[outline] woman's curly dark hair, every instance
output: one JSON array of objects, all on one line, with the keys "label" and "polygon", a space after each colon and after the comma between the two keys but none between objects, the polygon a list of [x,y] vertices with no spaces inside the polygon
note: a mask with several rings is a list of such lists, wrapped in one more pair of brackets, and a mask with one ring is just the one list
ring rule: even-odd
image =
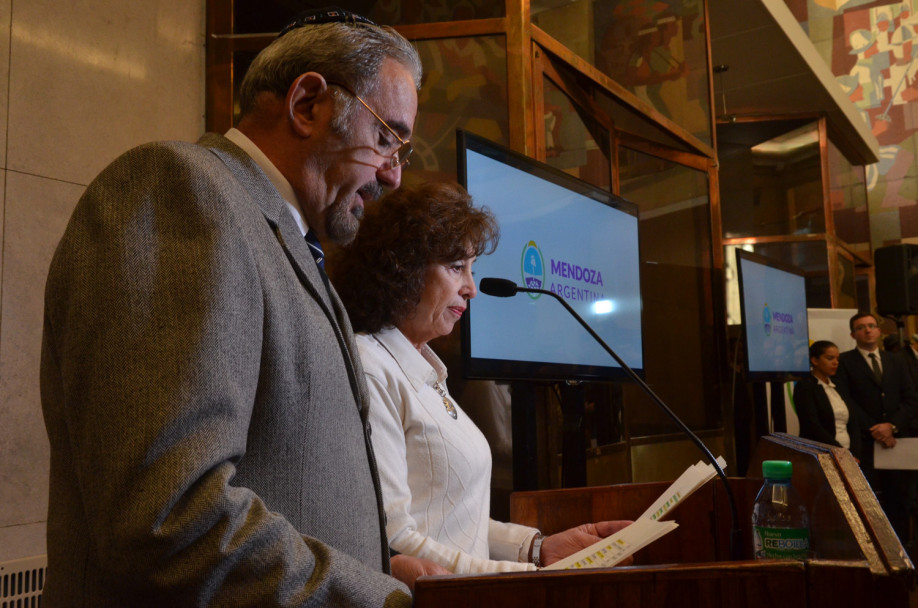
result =
[{"label": "woman's curly dark hair", "polygon": [[354,241],[329,259],[329,270],[332,281],[348,312],[355,331],[373,333],[396,325],[411,316],[420,300],[428,267],[435,263],[446,263],[491,253],[497,245],[500,230],[491,211],[474,207],[468,193],[457,183],[424,183],[413,186],[406,186],[390,193],[367,208]]}]

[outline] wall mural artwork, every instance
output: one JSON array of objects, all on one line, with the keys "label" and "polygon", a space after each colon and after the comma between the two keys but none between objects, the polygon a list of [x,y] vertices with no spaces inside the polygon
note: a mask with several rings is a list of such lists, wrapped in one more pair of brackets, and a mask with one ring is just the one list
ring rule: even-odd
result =
[{"label": "wall mural artwork", "polygon": [[880,162],[867,167],[868,200],[871,228],[871,240],[873,248],[900,242],[918,242],[918,178],[916,174],[916,151],[918,147],[918,28],[918,0],[887,2],[856,0],[788,0],[788,5],[819,47],[815,32],[831,33],[831,56],[826,58],[839,84],[864,117],[880,144]]},{"label": "wall mural artwork", "polygon": [[509,145],[507,95],[506,54],[503,36],[481,36],[474,38],[456,38],[418,41],[414,43],[420,53],[424,69],[424,78],[419,100],[419,116],[412,139],[416,151],[403,178],[408,182],[449,180],[456,180],[456,160],[455,151],[456,129],[464,129],[504,145]]},{"label": "wall mural artwork", "polygon": [[703,3],[699,0],[628,0],[617,2],[595,2],[593,11],[596,47],[595,63],[598,68],[678,124],[706,143],[711,143],[706,67],[706,44]]}]

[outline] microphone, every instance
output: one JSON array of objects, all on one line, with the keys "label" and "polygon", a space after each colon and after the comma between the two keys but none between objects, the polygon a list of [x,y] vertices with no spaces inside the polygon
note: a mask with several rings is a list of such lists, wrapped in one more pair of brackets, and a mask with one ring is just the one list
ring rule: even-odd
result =
[{"label": "microphone", "polygon": [[511,297],[521,292],[545,294],[557,300],[612,357],[627,374],[677,425],[688,438],[695,444],[711,463],[722,482],[728,497],[731,511],[732,523],[730,536],[731,556],[734,561],[739,561],[742,557],[741,531],[738,524],[738,514],[735,498],[724,471],[713,455],[700,439],[653,391],[619,356],[563,298],[552,291],[519,286],[511,280],[499,278],[482,278],[478,289],[483,293],[497,297]]},{"label": "microphone", "polygon": [[497,297],[512,297],[518,292],[519,288],[514,282],[506,279],[496,278],[484,278],[480,280],[479,289],[482,293]]}]

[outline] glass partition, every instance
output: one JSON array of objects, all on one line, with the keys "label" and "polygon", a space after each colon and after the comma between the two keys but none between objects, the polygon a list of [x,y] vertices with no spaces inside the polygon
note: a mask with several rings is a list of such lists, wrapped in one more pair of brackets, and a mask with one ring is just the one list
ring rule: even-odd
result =
[{"label": "glass partition", "polygon": [[[800,268],[805,272],[807,307],[812,308],[832,308],[827,245],[824,240],[818,239],[813,241],[795,242],[781,242],[761,243],[740,246],[745,250]],[[727,300],[728,318],[730,323],[739,323],[739,297],[735,274],[735,246],[725,246],[725,268],[729,269],[727,273]],[[855,288],[852,282],[845,289],[853,292]],[[852,270],[851,281],[855,276]]]},{"label": "glass partition", "polygon": [[758,237],[784,235],[817,234],[826,231],[818,123],[812,122],[801,127],[794,128],[764,140],[759,140],[762,126],[753,124],[746,127],[736,126],[729,130],[718,127],[718,135],[725,131],[723,139],[719,140],[720,178],[723,229],[725,238]]},{"label": "glass partition", "polygon": [[[405,183],[456,179],[455,129],[465,129],[503,145],[509,145],[509,124],[505,36],[479,36],[472,38],[449,38],[415,41],[425,69],[422,87],[419,97],[418,117],[412,139],[415,150],[403,175]],[[235,73],[244,74],[257,52],[238,52],[233,55]],[[237,88],[233,97],[237,101],[240,78],[233,81]],[[239,114],[236,106],[233,117]]]},{"label": "glass partition", "polygon": [[448,180],[456,180],[456,129],[464,129],[503,145],[509,145],[509,119],[507,95],[507,72],[505,36],[478,36],[414,41],[425,69],[419,100],[418,115],[412,140],[415,147],[415,153],[403,178],[406,182]]},{"label": "glass partition", "polygon": [[827,149],[829,168],[829,193],[836,235],[855,251],[870,251],[870,227],[867,198],[865,167],[852,165],[831,140],[829,139]]},{"label": "glass partition", "polygon": [[[546,163],[594,185],[607,190],[611,190],[611,163],[608,156],[609,142],[609,133],[588,116],[559,88],[546,77],[544,83],[544,106],[545,148]],[[590,132],[597,134],[602,142],[597,142]],[[592,128],[587,128],[585,120],[590,121]]]},{"label": "glass partition", "polygon": [[608,0],[601,2],[582,0],[561,3],[550,0],[533,0],[530,5],[533,24],[543,30],[668,118],[707,144],[712,144],[711,115],[708,86],[704,2],[660,2],[649,0]]},{"label": "glass partition", "polygon": [[[836,308],[852,308],[859,309],[855,263],[853,257],[846,252],[840,251],[836,251],[836,286],[834,291]],[[869,310],[869,299],[864,303]]]},{"label": "glass partition", "polygon": [[[720,424],[720,409],[707,406],[719,400],[717,369],[711,362],[716,360],[717,325],[710,286],[711,272],[711,229],[707,174],[651,155],[623,147],[620,151],[621,196],[639,205],[642,287],[645,342],[646,380],[663,400],[693,429],[717,428]],[[628,409],[631,435],[646,435],[675,430],[668,418],[633,384],[623,386]]]}]

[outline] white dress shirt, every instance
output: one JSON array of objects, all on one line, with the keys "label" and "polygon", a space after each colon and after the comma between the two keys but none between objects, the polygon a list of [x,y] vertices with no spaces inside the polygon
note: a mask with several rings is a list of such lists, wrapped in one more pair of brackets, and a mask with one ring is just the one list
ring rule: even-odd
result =
[{"label": "white dress shirt", "polygon": [[223,135],[246,152],[266,175],[284,199],[291,214],[304,237],[308,229],[302,214],[299,201],[290,183],[254,142],[236,128],[232,128]]},{"label": "white dress shirt", "polygon": [[843,447],[850,449],[850,438],[847,431],[847,425],[849,417],[849,411],[844,401],[836,389],[835,385],[830,381],[828,383],[817,377],[817,381],[824,390],[827,396],[833,411],[835,423],[835,440]]},{"label": "white dress shirt", "polygon": [[[387,519],[386,529],[390,546],[398,552],[432,560],[456,573],[472,573],[535,570],[534,566],[526,561],[535,529],[489,519],[489,504],[491,457],[486,439],[461,408],[446,393],[446,367],[428,346],[419,352],[398,329],[392,328],[373,335],[359,334],[356,338],[370,393],[369,417],[372,430],[372,442],[380,476]],[[448,399],[457,412],[457,419],[452,419],[443,400]],[[446,396],[438,393],[437,384]]]},{"label": "white dress shirt", "polygon": [[868,365],[868,367],[873,371],[873,361],[870,356],[871,354],[876,355],[875,359],[882,374],[883,368],[883,363],[880,354],[880,349],[876,348],[875,350],[871,351],[866,350],[858,346],[856,349],[862,356]]}]

